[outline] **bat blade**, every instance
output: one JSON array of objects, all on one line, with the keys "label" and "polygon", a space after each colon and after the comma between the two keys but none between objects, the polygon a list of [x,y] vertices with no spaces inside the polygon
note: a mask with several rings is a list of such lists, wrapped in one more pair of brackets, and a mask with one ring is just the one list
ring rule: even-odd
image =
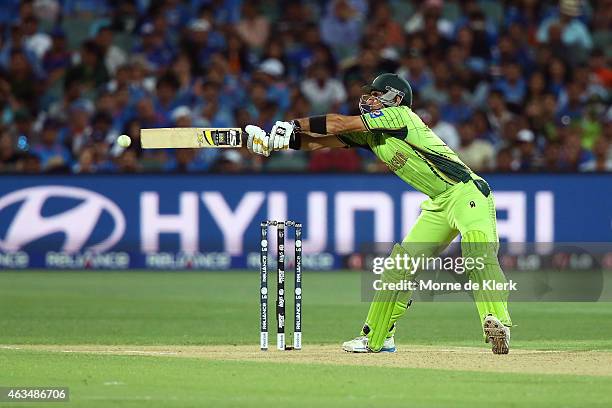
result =
[{"label": "bat blade", "polygon": [[233,148],[242,146],[242,130],[239,128],[155,128],[153,129],[141,129],[141,147],[147,149],[172,148]]}]

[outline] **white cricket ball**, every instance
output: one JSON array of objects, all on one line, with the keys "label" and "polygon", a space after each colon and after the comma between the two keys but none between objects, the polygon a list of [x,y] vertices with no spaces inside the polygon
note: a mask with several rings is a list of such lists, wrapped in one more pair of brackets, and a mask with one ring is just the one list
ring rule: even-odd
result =
[{"label": "white cricket ball", "polygon": [[131,138],[127,135],[123,134],[125,135],[120,135],[117,139],[117,144],[122,147],[126,148],[130,146],[131,142]]}]

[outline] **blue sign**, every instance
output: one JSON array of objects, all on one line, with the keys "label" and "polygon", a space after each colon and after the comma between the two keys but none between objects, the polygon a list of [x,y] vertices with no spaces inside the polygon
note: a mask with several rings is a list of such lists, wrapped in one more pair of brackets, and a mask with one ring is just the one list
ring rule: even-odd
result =
[{"label": "blue sign", "polygon": [[[415,191],[393,175],[232,175],[205,174],[199,175],[0,176],[0,268],[45,267],[62,269],[75,268],[149,268],[168,269],[177,268],[220,269],[256,267],[259,255],[259,221],[269,219],[301,221],[304,226],[303,247],[305,268],[328,269],[340,266],[339,260],[358,250],[363,243],[399,241],[406,235],[419,213],[419,204],[427,197]],[[495,194],[498,213],[498,231],[502,242],[612,242],[612,174],[578,175],[491,175],[486,177]],[[288,234],[287,248],[292,248],[291,234]],[[272,233],[271,245],[276,245]]]}]

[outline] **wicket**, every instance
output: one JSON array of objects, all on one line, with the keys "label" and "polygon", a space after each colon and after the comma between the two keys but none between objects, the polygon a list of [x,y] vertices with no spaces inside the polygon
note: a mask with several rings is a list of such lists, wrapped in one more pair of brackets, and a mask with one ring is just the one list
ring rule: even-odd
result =
[{"label": "wicket", "polygon": [[[276,304],[277,326],[277,350],[300,350],[302,346],[302,273],[301,269],[302,257],[302,224],[294,221],[275,221],[270,220],[261,222],[260,262],[260,350],[267,350],[269,341],[268,332],[268,286],[267,282],[268,268],[268,226],[277,227],[277,291]],[[286,227],[294,227],[295,236],[294,255],[295,272],[294,289],[294,321],[293,346],[286,346],[285,329],[285,311],[286,307],[285,288],[285,233]]]}]

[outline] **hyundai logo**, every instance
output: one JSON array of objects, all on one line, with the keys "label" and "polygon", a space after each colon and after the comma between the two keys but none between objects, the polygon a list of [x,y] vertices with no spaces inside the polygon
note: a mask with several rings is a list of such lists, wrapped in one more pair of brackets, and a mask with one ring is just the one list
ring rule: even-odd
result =
[{"label": "hyundai logo", "polygon": [[[122,238],[125,231],[125,219],[123,214],[116,204],[101,194],[81,188],[62,186],[39,186],[22,189],[8,194],[0,198],[0,215],[4,209],[13,204],[22,202],[16,214],[10,223],[4,237],[0,237],[0,250],[12,252],[17,251],[33,241],[55,233],[63,233],[65,237],[61,250],[70,253],[78,252],[84,249],[88,251],[102,252],[111,248]],[[82,201],[74,207],[60,213],[49,216],[42,216],[41,211],[46,202],[49,198],[68,198]],[[95,243],[87,248],[83,248],[91,236],[105,211],[112,217],[114,225],[111,233],[99,242]]]}]

